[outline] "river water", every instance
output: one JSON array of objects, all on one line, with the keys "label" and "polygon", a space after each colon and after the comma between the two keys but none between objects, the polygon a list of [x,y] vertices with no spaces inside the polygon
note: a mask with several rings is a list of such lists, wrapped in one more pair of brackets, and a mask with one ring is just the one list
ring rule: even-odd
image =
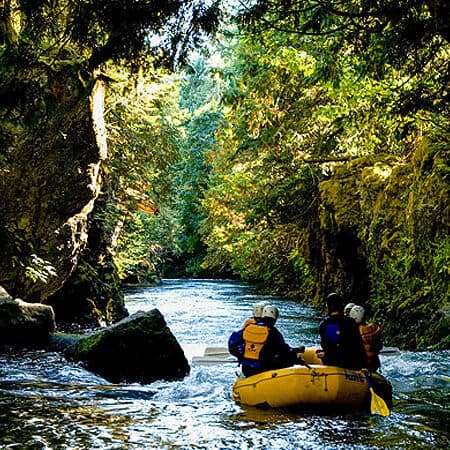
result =
[{"label": "river water", "polygon": [[[382,355],[382,373],[392,382],[394,391],[394,407],[390,417],[372,416],[368,413],[335,414],[312,414],[238,407],[231,399],[230,390],[237,368],[234,363],[208,365],[192,364],[190,376],[175,382],[158,381],[150,385],[126,384],[111,384],[87,371],[79,364],[69,363],[58,354],[39,351],[12,351],[0,355],[0,449],[225,449],[443,449],[449,449],[450,352],[402,352]],[[255,287],[238,282],[201,280],[165,280],[160,287],[140,288],[127,292],[126,300],[129,313],[157,308],[162,312],[171,330],[183,347],[188,358],[200,354],[206,346],[225,346],[230,332],[238,329],[250,313],[252,304],[263,299],[271,300],[282,312],[277,325],[290,345],[317,345],[318,316],[314,309],[285,299],[259,295]]]}]

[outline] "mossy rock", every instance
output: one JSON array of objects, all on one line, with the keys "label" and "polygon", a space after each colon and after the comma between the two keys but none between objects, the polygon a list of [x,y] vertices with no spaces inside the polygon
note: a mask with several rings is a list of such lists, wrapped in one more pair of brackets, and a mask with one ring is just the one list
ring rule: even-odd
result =
[{"label": "mossy rock", "polygon": [[23,347],[36,348],[45,346],[49,340],[56,327],[54,313],[50,306],[37,303],[28,303],[18,299],[14,299],[0,292],[0,344],[5,344]]},{"label": "mossy rock", "polygon": [[110,382],[131,382],[149,383],[159,379],[179,379],[189,374],[190,368],[182,349],[166,324],[163,315],[155,309],[148,312],[140,311],[114,325],[95,332],[79,340],[64,352],[69,359],[83,362],[87,369],[103,377]]}]

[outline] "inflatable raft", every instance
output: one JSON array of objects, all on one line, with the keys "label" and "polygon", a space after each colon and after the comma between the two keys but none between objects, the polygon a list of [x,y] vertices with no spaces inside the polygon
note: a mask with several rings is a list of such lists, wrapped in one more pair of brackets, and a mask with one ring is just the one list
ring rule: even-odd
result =
[{"label": "inflatable raft", "polygon": [[[315,353],[315,349],[307,349],[303,357],[309,366],[294,366],[286,368],[268,371],[245,378],[240,376],[235,382],[232,389],[233,400],[238,404],[265,408],[296,407],[319,407],[364,409],[369,407],[371,395],[364,372],[317,364],[320,360]],[[371,373],[370,378],[374,391],[385,401],[390,409],[392,403],[392,387],[388,380],[378,373]]]}]

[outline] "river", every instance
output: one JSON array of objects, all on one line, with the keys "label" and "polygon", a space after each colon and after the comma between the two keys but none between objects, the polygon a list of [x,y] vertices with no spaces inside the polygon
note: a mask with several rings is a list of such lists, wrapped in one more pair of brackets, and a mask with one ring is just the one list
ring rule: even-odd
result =
[{"label": "river", "polygon": [[[87,371],[79,364],[69,363],[58,354],[40,351],[12,351],[0,355],[0,449],[187,449],[265,449],[450,449],[450,439],[448,434],[450,385],[450,352],[402,352],[382,355],[382,373],[393,383],[394,403],[392,414],[388,417],[373,416],[367,413],[317,415],[239,407],[231,399],[230,390],[237,368],[234,363],[207,365],[192,365],[190,376],[175,382],[160,381],[149,385],[129,384],[111,384]],[[224,346],[232,330],[238,329],[249,314],[255,301],[269,298],[281,311],[277,326],[291,345],[316,345],[319,317],[314,309],[285,299],[259,295],[255,287],[233,281],[188,280],[165,280],[160,287],[130,289],[126,294],[126,304],[130,313],[157,308],[162,312],[171,330],[183,347],[188,358],[201,353],[206,346]]]}]

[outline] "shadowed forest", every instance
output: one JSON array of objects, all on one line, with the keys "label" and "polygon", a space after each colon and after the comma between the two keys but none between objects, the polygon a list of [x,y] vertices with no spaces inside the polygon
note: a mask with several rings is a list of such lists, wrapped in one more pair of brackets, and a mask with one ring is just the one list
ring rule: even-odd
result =
[{"label": "shadowed forest", "polygon": [[16,298],[53,305],[58,325],[78,324],[88,326],[114,322],[126,316],[121,285],[155,283],[164,277],[233,278],[259,284],[263,289],[323,308],[323,297],[332,290],[368,308],[371,318],[382,324],[386,344],[410,349],[449,348],[450,208],[450,5],[444,0],[347,1],[243,0],[239,2],[123,0],[2,0],[0,12],[0,286]]}]

